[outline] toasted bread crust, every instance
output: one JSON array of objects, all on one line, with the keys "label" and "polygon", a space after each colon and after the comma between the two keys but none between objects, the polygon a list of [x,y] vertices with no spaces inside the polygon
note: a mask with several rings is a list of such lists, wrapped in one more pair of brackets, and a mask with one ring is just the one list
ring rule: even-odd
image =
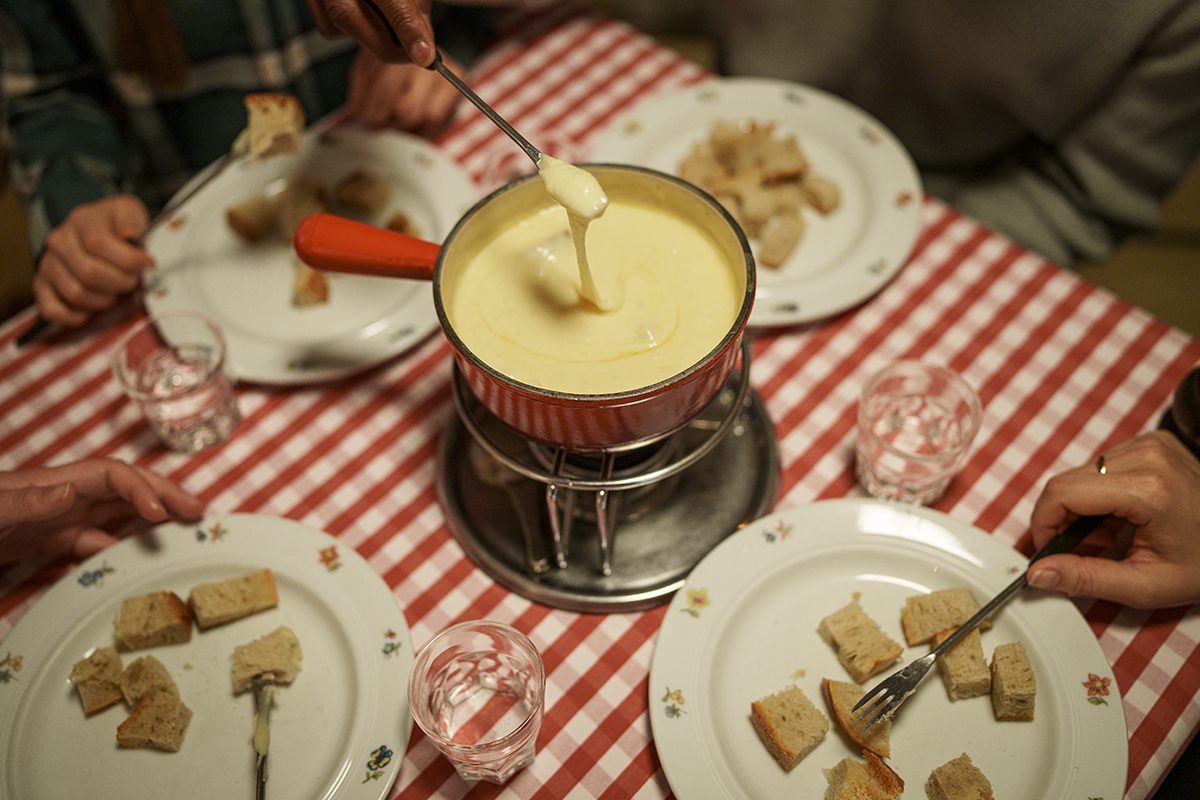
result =
[{"label": "toasted bread crust", "polygon": [[865,750],[883,758],[890,757],[890,736],[891,718],[880,719],[868,729],[855,719],[854,705],[865,693],[861,687],[852,683],[822,679],[822,693],[832,715],[849,738],[857,745]]}]

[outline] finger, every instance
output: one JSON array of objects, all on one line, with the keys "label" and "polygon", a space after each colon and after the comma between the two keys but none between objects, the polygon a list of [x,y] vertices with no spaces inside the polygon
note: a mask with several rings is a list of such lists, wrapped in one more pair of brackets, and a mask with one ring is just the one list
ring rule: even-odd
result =
[{"label": "finger", "polygon": [[427,67],[432,63],[434,56],[434,36],[429,17],[429,2],[418,3],[413,0],[364,0],[364,2],[373,2],[382,12],[403,47],[408,59],[418,66]]},{"label": "finger", "polygon": [[48,280],[43,274],[39,273],[34,278],[32,286],[35,300],[41,315],[50,321],[71,328],[75,328],[85,324],[91,315],[87,312],[69,307],[54,289]]},{"label": "finger", "polygon": [[323,3],[318,0],[305,0],[308,6],[312,15],[318,31],[323,37],[331,39],[342,38],[346,35],[331,21]]},{"label": "finger", "polygon": [[[436,109],[431,105],[442,86],[450,88],[448,83],[439,76],[423,70],[419,73],[410,75],[411,79],[403,95],[397,95],[393,110],[393,124],[403,130],[413,131],[434,121]],[[414,67],[413,71],[420,69]]]},{"label": "finger", "polygon": [[135,466],[134,469],[138,471],[147,482],[168,512],[172,517],[191,520],[198,519],[202,517],[207,507],[206,501],[188,492],[176,483],[158,474],[144,468]]},{"label": "finger", "polygon": [[419,67],[391,65],[376,74],[367,99],[364,114],[365,121],[373,127],[381,127],[392,124],[397,112],[397,107],[404,103],[412,87],[413,72]]},{"label": "finger", "polygon": [[66,512],[71,508],[76,498],[76,489],[70,483],[60,483],[52,486],[31,486],[0,491],[0,519],[9,524],[47,520]]},{"label": "finger", "polygon": [[138,271],[128,270],[106,258],[111,252],[125,251],[127,260],[132,252],[132,262],[140,264],[146,257],[126,242],[117,238],[111,229],[79,228],[59,228],[47,237],[42,266],[59,295],[72,307],[96,310],[106,307],[119,295],[129,292],[138,285]]},{"label": "finger", "polygon": [[139,273],[154,266],[154,260],[137,242],[145,231],[149,220],[148,211],[141,201],[129,195],[118,195],[103,202],[97,209],[100,221],[81,230],[80,237],[86,251],[102,263],[116,268],[123,280],[123,286],[114,288],[129,291],[136,287]]},{"label": "finger", "polygon": [[1101,474],[1095,461],[1053,476],[1046,484],[1031,513],[1031,533],[1035,547],[1041,547],[1077,517],[1114,515],[1138,524],[1146,522],[1152,515],[1144,479],[1136,465],[1131,465],[1121,455],[1123,448],[1115,448],[1105,459],[1106,472]]},{"label": "finger", "polygon": [[352,117],[361,120],[361,112],[364,100],[369,91],[376,67],[380,63],[367,51],[361,50],[355,58],[352,64],[347,90],[346,107]]},{"label": "finger", "polygon": [[141,516],[151,522],[165,521],[176,507],[187,513],[193,513],[201,502],[167,479],[141,467],[136,467],[115,459],[92,459],[55,468],[64,477],[68,477],[80,495],[96,503],[117,499],[125,500]]},{"label": "finger", "polygon": [[1046,557],[1031,566],[1028,578],[1030,586],[1062,592],[1069,595],[1091,597],[1141,609],[1160,608],[1193,603],[1198,599],[1185,576],[1177,569],[1160,561],[1116,560],[1079,556],[1068,553]]},{"label": "finger", "polygon": [[[149,220],[149,212],[143,203],[137,198],[131,195],[124,194],[111,197],[105,207],[110,216],[112,228],[118,238],[122,240],[138,240],[146,230]],[[142,255],[143,259],[149,261],[151,257],[139,248],[133,248]]]},{"label": "finger", "polygon": [[423,93],[420,81],[407,83],[403,89],[393,93],[389,99],[387,125],[399,130],[411,131],[418,127],[424,116]]},{"label": "finger", "polygon": [[369,50],[384,62],[402,62],[410,60],[402,44],[396,44],[400,37],[393,30],[382,10],[365,1],[355,0],[326,0],[324,13],[329,25],[342,35],[350,37]]},{"label": "finger", "polygon": [[427,121],[426,126],[433,129],[439,128],[451,119],[461,98],[460,94],[448,84],[444,90],[438,90],[433,92],[425,104]]}]

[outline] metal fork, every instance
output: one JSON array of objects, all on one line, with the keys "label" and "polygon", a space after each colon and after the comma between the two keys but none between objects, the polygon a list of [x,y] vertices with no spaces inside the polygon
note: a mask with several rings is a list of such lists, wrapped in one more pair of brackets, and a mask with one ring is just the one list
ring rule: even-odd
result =
[{"label": "metal fork", "polygon": [[[1015,593],[1027,584],[1028,567],[1023,573],[928,654],[910,663],[879,683],[862,697],[851,710],[857,713],[855,720],[861,722],[871,715],[864,725],[864,729],[889,716],[912,694],[938,658],[1011,598]],[[1030,559],[1030,565],[1046,556],[1071,551],[1105,520],[1107,516],[1086,516],[1078,519],[1049,542]]]}]

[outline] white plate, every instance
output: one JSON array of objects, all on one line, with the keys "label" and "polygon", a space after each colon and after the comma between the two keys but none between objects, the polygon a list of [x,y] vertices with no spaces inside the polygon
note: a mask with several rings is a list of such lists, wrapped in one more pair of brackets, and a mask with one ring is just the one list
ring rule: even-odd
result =
[{"label": "white plate", "polygon": [[283,179],[300,174],[330,189],[354,170],[366,169],[390,183],[391,197],[384,209],[368,223],[383,224],[397,211],[405,212],[426,241],[442,242],[455,223],[477,201],[477,192],[465,174],[428,141],[409,134],[344,128],[321,134],[312,129],[305,135],[299,155],[237,162],[186,202],[178,214],[151,234],[147,245],[159,268],[147,278],[145,305],[152,314],[174,309],[200,310],[218,321],[227,337],[230,367],[239,379],[272,384],[299,384],[341,378],[406,351],[438,327],[430,282],[329,274],[329,303],[301,309],[291,304],[294,249],[279,236],[250,245],[226,224],[225,209],[264,191],[283,186]]},{"label": "white plate", "polygon": [[906,150],[883,125],[860,109],[828,93],[798,84],[767,79],[727,78],[665,96],[652,97],[615,122],[601,136],[589,159],[594,162],[634,164],[673,174],[695,144],[709,137],[712,124],[719,120],[750,120],[775,123],[777,134],[796,135],[814,173],[831,178],[841,187],[841,207],[826,217],[805,210],[806,231],[797,249],[780,268],[758,268],[756,301],[749,324],[757,326],[789,325],[822,319],[858,305],[886,285],[907,260],[918,232],[922,190],[919,175]]},{"label": "white plate", "polygon": [[[31,798],[253,798],[256,769],[251,740],[254,699],[250,694],[232,695],[229,658],[233,649],[287,624],[297,635],[303,651],[302,669],[292,685],[282,688],[272,709],[268,796],[298,800],[379,800],[387,795],[402,763],[412,725],[405,690],[414,655],[405,620],[386,584],[355,551],[322,532],[289,520],[251,515],[229,515],[207,519],[196,525],[163,524],[146,537],[124,540],[81,564],[50,588],[0,645],[8,676],[0,685],[0,730],[5,731],[0,756],[0,797],[12,800]],[[191,642],[122,653],[124,663],[151,654],[168,668],[193,714],[180,753],[127,749],[117,746],[114,733],[129,711],[123,702],[87,717],[68,677],[74,663],[96,647],[114,644],[112,623],[123,597],[168,589],[185,599],[192,585],[232,577],[264,567],[273,570],[280,600],[277,608],[203,632],[194,629]]]},{"label": "white plate", "polygon": [[[899,613],[907,596],[949,587],[968,586],[982,604],[1018,576],[1028,562],[1018,553],[971,526],[929,509],[912,510],[870,500],[848,499],[814,503],[767,516],[731,536],[698,564],[667,610],[652,660],[649,695],[653,735],[668,781],[680,800],[801,797],[820,797],[826,785],[822,772],[846,757],[863,758],[833,721],[825,739],[788,774],[777,765],[757,738],[748,716],[751,702],[794,683],[828,716],[820,688],[821,679],[852,680],[816,631],[819,621],[860,595],[860,605],[895,641],[904,642]],[[1038,685],[1033,722],[995,722],[989,696],[950,702],[935,668],[895,716],[890,736],[893,767],[906,783],[907,795],[921,796],[930,771],[965,752],[991,781],[996,797],[1054,800],[1061,798],[1121,798],[1126,783],[1128,748],[1123,706],[1110,667],[1092,632],[1074,604],[1058,595],[1025,590],[997,613],[994,627],[981,635],[986,658],[997,644],[1021,640],[1030,656]],[[1108,696],[1088,696],[1086,685],[1097,678],[1108,681]],[[929,652],[921,646],[904,648],[903,663]],[[889,674],[888,670],[864,684],[868,688]]]}]

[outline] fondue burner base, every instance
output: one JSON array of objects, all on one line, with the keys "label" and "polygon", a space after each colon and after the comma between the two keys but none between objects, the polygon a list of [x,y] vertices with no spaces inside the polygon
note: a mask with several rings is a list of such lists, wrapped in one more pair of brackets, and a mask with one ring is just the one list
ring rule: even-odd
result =
[{"label": "fondue burner base", "polygon": [[[667,602],[696,564],[719,542],[743,525],[768,513],[777,499],[779,487],[779,456],[773,426],[759,396],[750,390],[729,432],[702,459],[655,485],[612,492],[618,510],[612,535],[611,574],[605,577],[594,512],[596,492],[578,489],[565,566],[555,565],[545,483],[508,471],[479,476],[479,456],[487,458],[457,414],[442,439],[437,479],[439,495],[450,531],[476,565],[504,587],[533,601],[565,610],[606,613],[643,610]],[[730,387],[676,436],[681,450],[692,449],[733,413],[737,393]],[[477,411],[477,422],[490,441],[507,453],[530,452],[530,442],[485,411]],[[537,573],[528,564],[522,525],[530,526],[545,569]]]}]

